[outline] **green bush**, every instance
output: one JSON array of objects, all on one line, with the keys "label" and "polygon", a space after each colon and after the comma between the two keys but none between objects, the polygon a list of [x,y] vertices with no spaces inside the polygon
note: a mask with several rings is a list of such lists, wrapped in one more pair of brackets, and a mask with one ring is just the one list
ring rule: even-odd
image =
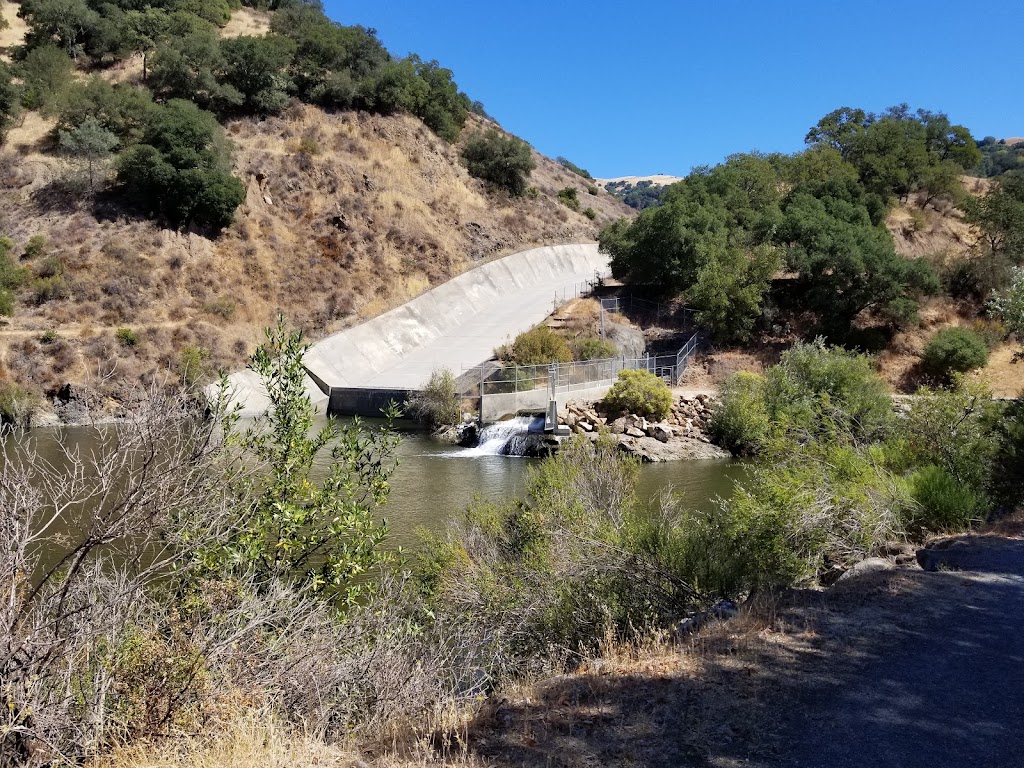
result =
[{"label": "green bush", "polygon": [[0,425],[10,427],[29,427],[32,417],[39,406],[39,397],[33,393],[13,382],[5,381],[0,381]]},{"label": "green bush", "polygon": [[616,357],[620,356],[620,352],[615,344],[605,339],[594,337],[588,337],[584,338],[573,340],[572,348],[574,355],[574,359],[581,361],[595,360]]},{"label": "green bush", "polygon": [[584,209],[582,213],[587,218],[591,220],[595,220],[597,216],[596,212],[593,208],[589,207]]},{"label": "green bush", "polygon": [[915,504],[910,507],[906,515],[905,525],[912,530],[926,530],[932,532],[953,532],[965,529],[977,518],[984,508],[985,501],[974,488],[959,481],[941,466],[927,465],[914,472],[909,479],[910,491]]},{"label": "green bush", "polygon": [[637,639],[653,626],[662,627],[718,595],[694,589],[693,578],[701,574],[707,555],[689,545],[689,532],[680,521],[680,511],[670,502],[649,508],[636,496],[638,461],[623,457],[612,439],[605,438],[592,445],[588,439],[576,437],[564,443],[556,457],[544,461],[529,477],[523,500],[478,504],[452,523],[444,534],[431,536],[415,564],[415,572],[434,613],[475,623],[497,646],[489,656],[503,659],[517,672],[539,662],[557,665],[567,660],[564,649],[594,651],[609,632],[620,639]]},{"label": "green bush", "polygon": [[886,436],[894,421],[891,396],[885,384],[877,374],[869,358],[840,348],[829,347],[820,339],[812,343],[800,343],[783,353],[780,362],[766,373],[764,390],[769,419],[779,433],[803,441],[808,437],[852,439],[864,443]]},{"label": "green bush", "polygon": [[573,360],[573,352],[564,338],[545,325],[519,334],[511,345],[508,361],[524,366],[566,362]]},{"label": "green bush", "polygon": [[432,371],[430,379],[421,391],[415,393],[405,404],[408,413],[432,429],[459,425],[462,419],[461,404],[454,374],[447,368]]},{"label": "green bush", "polygon": [[138,336],[136,334],[132,329],[126,327],[122,327],[117,329],[115,336],[118,342],[124,347],[131,348],[138,346],[139,342]]},{"label": "green bush", "polygon": [[604,406],[613,412],[634,414],[659,419],[665,419],[671,410],[672,402],[672,393],[662,379],[645,370],[623,370],[618,374],[618,379],[603,399]]},{"label": "green bush", "polygon": [[599,187],[591,185],[587,187],[588,194],[596,197],[599,193]]},{"label": "green bush", "polygon": [[941,330],[932,337],[926,345],[922,355],[922,365],[927,372],[940,379],[948,381],[953,374],[966,372],[984,366],[988,359],[988,349],[984,340],[976,333],[966,328],[954,327]]},{"label": "green bush", "polygon": [[478,133],[468,139],[462,150],[461,155],[466,164],[470,174],[505,189],[513,195],[518,196],[526,193],[528,177],[535,167],[529,144],[513,136],[504,136],[494,128],[484,133]]},{"label": "green bush", "polygon": [[573,187],[565,187],[557,193],[558,200],[569,208],[574,211],[579,211],[580,205],[577,188]]},{"label": "green bush", "polygon": [[32,260],[44,255],[47,250],[47,240],[45,236],[37,234],[32,236],[26,244],[23,251],[22,258]]},{"label": "green bush", "polygon": [[198,345],[188,345],[183,348],[179,357],[178,369],[183,383],[187,386],[193,386],[210,378],[212,373],[209,361],[210,355],[210,350]]},{"label": "green bush", "polygon": [[42,304],[54,300],[65,299],[70,296],[70,290],[64,278],[61,274],[56,274],[45,277],[41,277],[33,281],[31,288],[36,304]]},{"label": "green bush", "polygon": [[717,403],[714,408],[709,426],[709,433],[713,441],[736,455],[742,456],[755,454],[760,450],[770,431],[770,423],[764,393],[764,378],[756,374],[741,371],[729,378],[723,386]]},{"label": "green bush", "polygon": [[8,317],[13,316],[15,308],[15,296],[8,288],[0,288],[0,316]]}]

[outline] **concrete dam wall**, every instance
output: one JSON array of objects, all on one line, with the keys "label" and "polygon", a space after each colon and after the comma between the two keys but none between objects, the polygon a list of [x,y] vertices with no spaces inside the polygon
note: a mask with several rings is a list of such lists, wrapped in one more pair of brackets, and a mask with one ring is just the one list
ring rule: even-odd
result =
[{"label": "concrete dam wall", "polygon": [[[372,415],[389,399],[404,400],[405,393],[422,388],[436,368],[448,368],[457,376],[464,370],[491,358],[494,348],[544,320],[558,302],[578,294],[587,282],[609,273],[607,256],[599,253],[597,244],[566,244],[534,248],[489,262],[464,273],[393,310],[313,344],[303,361],[310,375],[307,389],[320,408],[330,403],[330,412]],[[230,377],[238,386],[237,401],[245,390],[245,412],[255,413],[266,408],[265,399],[247,371]]]}]

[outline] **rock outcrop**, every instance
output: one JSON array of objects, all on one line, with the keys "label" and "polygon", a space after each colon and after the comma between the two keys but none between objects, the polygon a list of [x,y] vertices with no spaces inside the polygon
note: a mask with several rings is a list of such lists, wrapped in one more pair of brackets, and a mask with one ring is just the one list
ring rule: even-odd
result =
[{"label": "rock outcrop", "polygon": [[559,414],[561,423],[569,427],[574,433],[589,435],[594,440],[601,431],[608,431],[618,443],[621,450],[646,462],[658,462],[689,459],[722,459],[731,456],[728,452],[712,444],[705,430],[715,401],[711,395],[699,394],[692,397],[683,396],[674,402],[667,419],[660,421],[650,421],[643,417],[631,414],[619,416],[605,412],[599,403],[591,405],[570,404]]}]

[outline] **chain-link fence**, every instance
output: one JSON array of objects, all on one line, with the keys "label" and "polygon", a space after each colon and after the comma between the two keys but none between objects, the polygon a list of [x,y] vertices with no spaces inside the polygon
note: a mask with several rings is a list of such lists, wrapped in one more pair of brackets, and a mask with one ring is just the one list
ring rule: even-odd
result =
[{"label": "chain-link fence", "polygon": [[[663,379],[672,387],[678,383],[697,347],[698,335],[694,334],[675,354],[632,358],[606,358],[593,360],[530,366],[508,365],[487,369],[480,367],[459,377],[465,394],[480,395],[506,394],[546,389],[553,395],[569,393],[615,382],[621,370],[646,370]],[[474,383],[472,373],[478,373],[479,377]]]}]

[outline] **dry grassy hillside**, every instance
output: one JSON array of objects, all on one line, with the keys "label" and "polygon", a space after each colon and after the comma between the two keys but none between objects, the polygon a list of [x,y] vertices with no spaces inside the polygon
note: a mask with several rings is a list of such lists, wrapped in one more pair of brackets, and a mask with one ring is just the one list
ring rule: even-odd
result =
[{"label": "dry grassy hillside", "polygon": [[[11,131],[0,153],[0,231],[14,240],[18,256],[33,235],[47,238],[46,254],[21,261],[37,277],[59,271],[57,297],[48,299],[29,286],[20,294],[14,315],[0,323],[0,375],[50,396],[66,383],[101,393],[112,407],[140,383],[181,376],[183,362],[205,357],[208,368],[241,366],[278,310],[314,338],[382,312],[488,258],[545,243],[593,240],[604,223],[632,212],[608,193],[588,194],[587,182],[540,155],[530,182],[539,194],[518,199],[488,189],[459,164],[458,147],[447,145],[415,118],[328,112],[298,104],[278,118],[230,122],[225,129],[235,145],[234,168],[248,191],[231,227],[214,240],[195,233],[178,233],[128,215],[122,200],[71,193],[65,182],[72,170],[53,152],[50,122],[31,112]],[[594,221],[560,204],[555,194],[566,185],[578,187],[582,209],[594,208]],[[260,19],[246,17],[228,31],[258,33]],[[484,127],[485,121],[473,116],[462,136]],[[130,70],[111,73],[111,77],[131,79]],[[131,329],[138,343],[130,343],[121,327]]]}]

